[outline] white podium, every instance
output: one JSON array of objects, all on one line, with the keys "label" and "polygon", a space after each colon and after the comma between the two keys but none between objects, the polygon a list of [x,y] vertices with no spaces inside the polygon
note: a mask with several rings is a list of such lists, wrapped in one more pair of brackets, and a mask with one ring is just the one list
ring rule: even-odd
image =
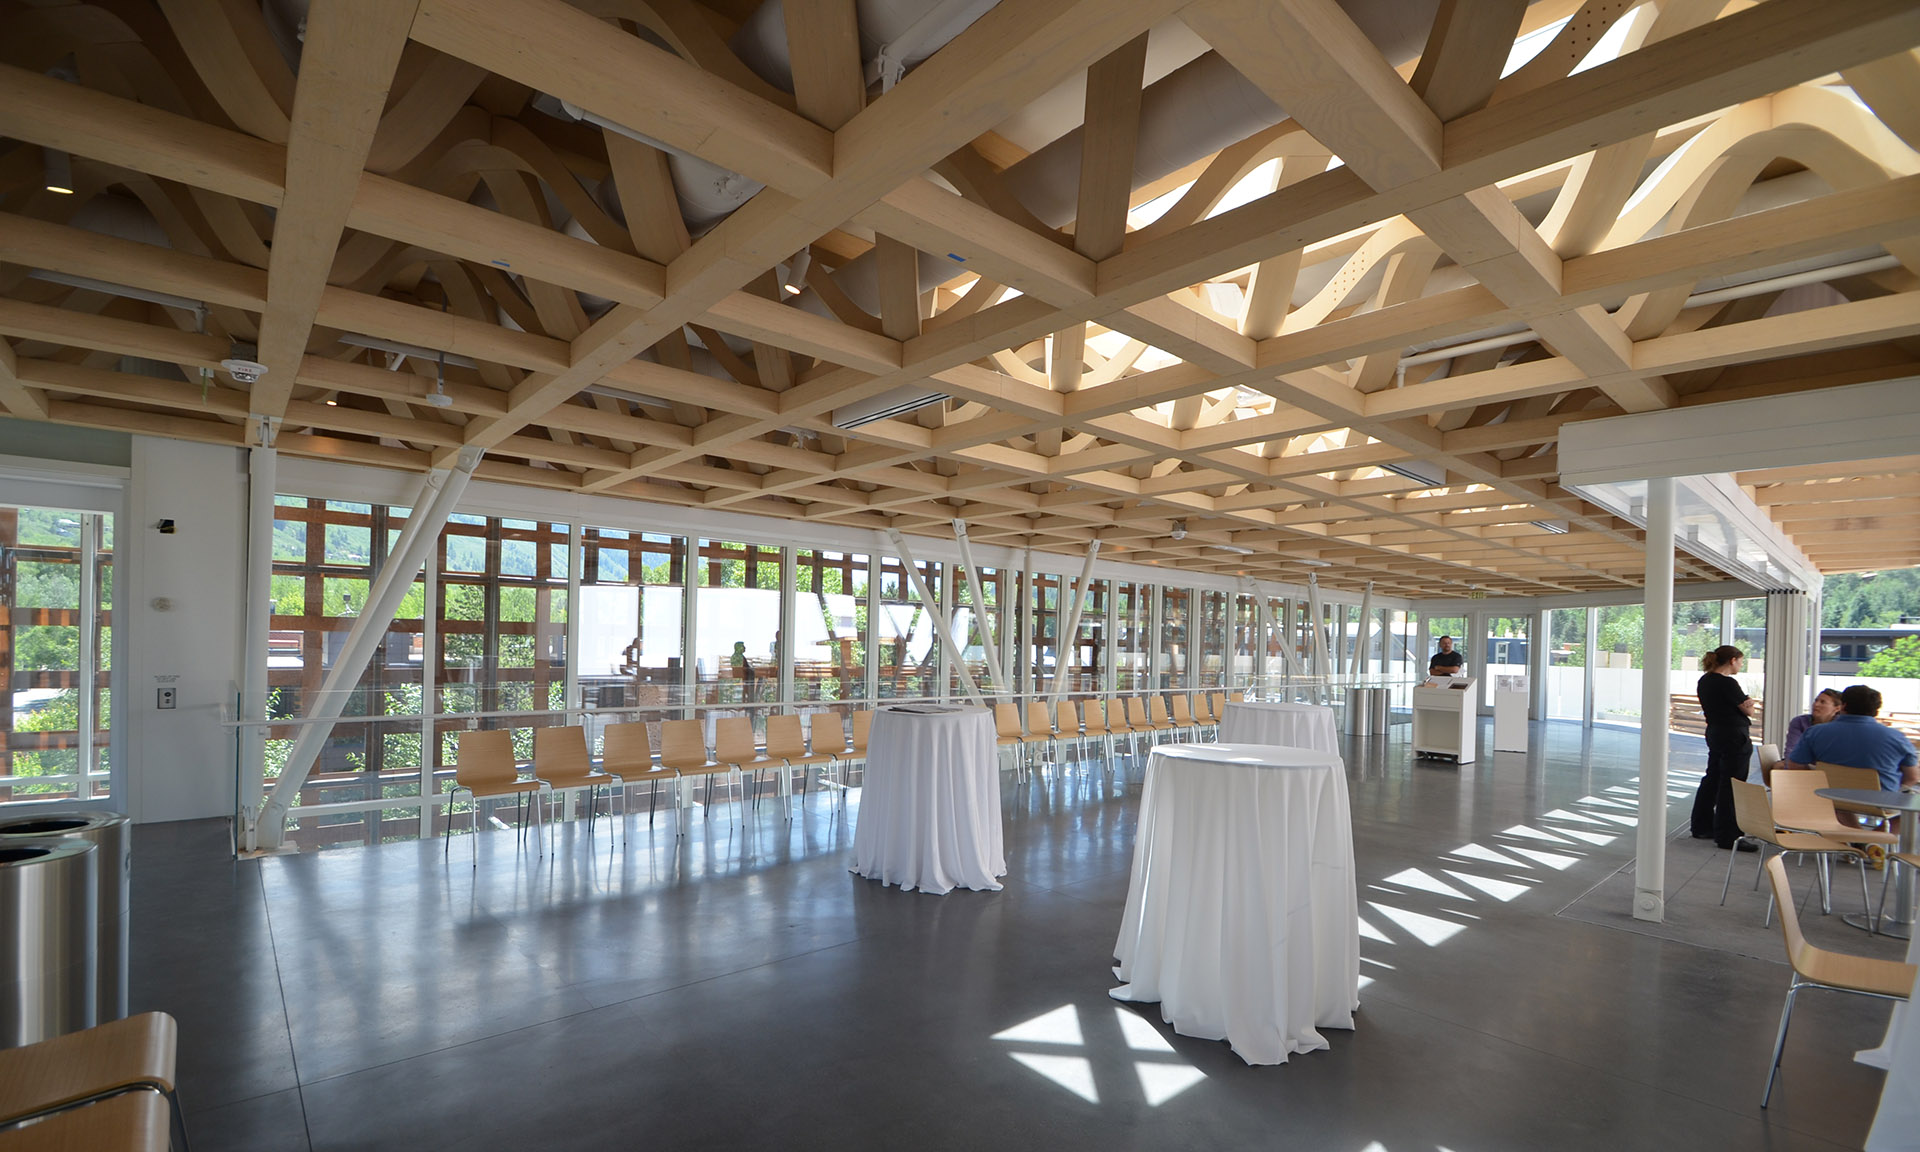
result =
[{"label": "white podium", "polygon": [[1496,681],[1494,696],[1494,743],[1496,751],[1528,752],[1528,725],[1529,693],[1527,679],[1523,676],[1503,676]]},{"label": "white podium", "polygon": [[1417,685],[1413,690],[1413,750],[1415,754],[1449,757],[1462,764],[1477,759],[1477,707],[1476,680],[1469,678],[1453,678],[1450,684],[1443,686]]}]

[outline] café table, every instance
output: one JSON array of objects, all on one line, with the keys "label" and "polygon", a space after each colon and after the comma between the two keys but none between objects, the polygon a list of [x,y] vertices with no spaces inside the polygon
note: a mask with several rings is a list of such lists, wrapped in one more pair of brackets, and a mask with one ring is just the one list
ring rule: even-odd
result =
[{"label": "caf\u00e9 table", "polygon": [[[1816,790],[1816,794],[1829,800],[1892,815],[1904,813],[1908,816],[1901,821],[1898,850],[1910,854],[1920,851],[1920,794],[1891,791],[1828,788]],[[1915,918],[1915,887],[1913,870],[1902,868],[1894,878],[1893,908],[1878,920],[1878,932],[1902,939],[1910,939]],[[1844,916],[1847,923],[1863,928],[1869,927],[1866,916]]]},{"label": "caf\u00e9 table", "polygon": [[1003,886],[996,879],[1006,873],[1001,816],[1000,787],[992,719],[987,710],[970,707],[900,705],[877,710],[869,738],[866,769],[853,840],[853,873],[891,885],[942,895],[956,887],[997,891]]},{"label": "caf\u00e9 table", "polygon": [[1115,950],[1115,974],[1126,984],[1109,992],[1115,1000],[1160,1003],[1161,1017],[1183,1035],[1225,1041],[1248,1064],[1284,1064],[1290,1055],[1330,1047],[1319,1028],[1351,1029],[1358,1002],[1359,929],[1349,802],[1342,761],[1327,751],[1224,743],[1156,747],[1146,769],[1126,904]]},{"label": "caf\u00e9 table", "polygon": [[1324,705],[1271,701],[1234,701],[1226,704],[1221,720],[1218,738],[1220,742],[1280,746],[1315,750],[1337,755],[1341,752],[1333,708]]}]

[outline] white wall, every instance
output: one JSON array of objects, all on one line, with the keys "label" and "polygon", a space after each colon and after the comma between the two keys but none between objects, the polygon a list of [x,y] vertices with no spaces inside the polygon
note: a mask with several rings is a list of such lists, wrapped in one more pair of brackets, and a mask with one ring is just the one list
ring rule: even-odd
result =
[{"label": "white wall", "polygon": [[[237,449],[134,436],[124,519],[116,528],[116,625],[125,628],[126,697],[115,702],[114,722],[124,726],[126,809],[139,822],[231,815],[233,808],[234,737],[219,721],[241,677],[246,501],[245,453]],[[169,684],[177,690],[177,707],[170,711],[156,709],[156,689]],[[162,519],[174,520],[176,532],[165,536],[154,527]]]}]

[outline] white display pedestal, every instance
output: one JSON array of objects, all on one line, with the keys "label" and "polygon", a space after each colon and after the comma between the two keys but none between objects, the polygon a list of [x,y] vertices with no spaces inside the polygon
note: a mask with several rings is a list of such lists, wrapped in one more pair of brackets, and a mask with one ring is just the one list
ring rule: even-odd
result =
[{"label": "white display pedestal", "polygon": [[1524,688],[1519,690],[1497,689],[1494,694],[1494,742],[1496,752],[1528,752],[1528,691]]},{"label": "white display pedestal", "polygon": [[1477,695],[1472,678],[1459,678],[1447,687],[1416,686],[1413,690],[1413,750],[1416,755],[1446,756],[1464,764],[1477,759]]}]

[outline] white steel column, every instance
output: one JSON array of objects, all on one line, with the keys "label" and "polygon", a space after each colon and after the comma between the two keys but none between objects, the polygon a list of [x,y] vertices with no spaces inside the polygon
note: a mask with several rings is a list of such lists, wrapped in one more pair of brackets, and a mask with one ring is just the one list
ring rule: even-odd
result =
[{"label": "white steel column", "polygon": [[1551,639],[1548,633],[1550,612],[1538,609],[1533,615],[1528,663],[1529,689],[1529,714],[1531,719],[1544,721],[1547,717],[1547,679],[1550,667],[1550,649]]},{"label": "white steel column", "polygon": [[1309,613],[1311,653],[1313,660],[1313,670],[1318,678],[1314,691],[1314,700],[1323,704],[1326,700],[1325,683],[1329,671],[1325,629],[1316,574],[1309,573]]},{"label": "white steel column", "polygon": [[[796,549],[791,545],[784,545],[781,550],[780,604],[779,609],[777,666],[778,700],[789,701],[796,699],[794,642],[796,618],[797,576],[795,569]],[[819,563],[819,553],[815,551],[815,563]],[[798,711],[789,707],[788,711]]]},{"label": "white steel column", "polygon": [[264,788],[264,755],[267,730],[260,724],[267,718],[269,657],[272,605],[271,586],[277,452],[272,446],[274,423],[263,416],[258,425],[259,443],[249,449],[249,477],[248,552],[243,618],[245,630],[240,720],[254,722],[238,731],[240,754],[239,837],[244,850],[257,849],[256,822]]},{"label": "white steel column", "polygon": [[373,584],[365,610],[357,617],[315,701],[280,777],[262,805],[254,839],[260,847],[277,848],[284,842],[286,815],[312,770],[353,685],[357,683],[423,563],[427,553],[458,502],[483,452],[463,447],[454,469],[430,471],[414,501],[406,529]]},{"label": "white steel column", "polygon": [[1599,633],[1597,608],[1590,607],[1585,610],[1585,673],[1583,688],[1583,727],[1591,728],[1595,722],[1597,655]]},{"label": "white steel column", "polygon": [[1667,824],[1667,773],[1670,736],[1666,719],[1669,709],[1673,602],[1675,489],[1673,478],[1655,478],[1648,481],[1643,630],[1644,659],[1640,751],[1639,817],[1632,916],[1637,919],[1656,922],[1664,920],[1664,873]]},{"label": "white steel column", "polygon": [[1073,598],[1070,610],[1064,602],[1060,607],[1060,630],[1056,638],[1053,695],[1056,706],[1067,690],[1065,681],[1067,658],[1078,649],[1075,640],[1101,542],[1098,538],[1088,541],[1087,552],[1079,579],[1072,587]]},{"label": "white steel column", "polygon": [[[999,649],[994,632],[994,621],[988,617],[984,584],[972,555],[965,520],[956,518],[953,523],[975,621],[983,642],[989,691],[997,693],[1004,691],[1005,683]],[[1005,609],[1003,603],[999,608],[999,618],[1004,621]]]},{"label": "white steel column", "polygon": [[[934,599],[899,531],[890,527],[886,532],[903,566],[923,604],[931,616],[943,644],[951,651],[955,646],[952,632],[940,603]],[[986,702],[962,660],[955,665],[962,685],[971,700],[978,706],[986,707]]]},{"label": "white steel column", "polygon": [[1036,593],[1036,584],[1032,549],[1026,549],[1026,565],[1022,573],[1018,620],[1020,641],[1017,668],[1019,691],[1024,694],[1036,692],[1039,687],[1035,681],[1034,668],[1038,646],[1035,641],[1033,603]]},{"label": "white steel column", "polygon": [[[583,534],[581,525],[577,521],[570,524],[568,552],[567,601],[567,621],[564,631],[565,657],[563,699],[570,708],[577,699],[583,708],[588,704],[580,694],[578,655],[580,648],[580,584],[584,565]],[[591,732],[588,737],[591,748]],[[434,565],[427,564],[429,571]]]},{"label": "white steel column", "polygon": [[1354,647],[1354,655],[1349,667],[1357,674],[1365,674],[1371,661],[1371,637],[1373,625],[1371,604],[1374,582],[1369,580],[1364,589]]},{"label": "white steel column", "polygon": [[97,514],[82,513],[77,528],[80,539],[78,615],[76,633],[79,639],[75,667],[77,706],[76,728],[78,739],[74,800],[84,801],[93,796],[92,774],[97,763],[96,725],[96,686],[99,644],[98,581],[98,548],[101,517]]},{"label": "white steel column", "polygon": [[[438,738],[434,716],[437,711],[438,625],[440,616],[438,548],[430,552],[423,566],[423,587],[420,746],[419,789],[421,797],[421,837],[429,839],[435,834],[433,826],[435,790],[433,777]],[[574,601],[570,600],[569,611],[570,620],[575,613]]]},{"label": "white steel column", "polygon": [[878,698],[878,621],[879,592],[884,559],[876,552],[869,554],[867,560],[867,618],[862,638],[865,655],[863,674],[865,687],[864,698],[870,704]]}]

